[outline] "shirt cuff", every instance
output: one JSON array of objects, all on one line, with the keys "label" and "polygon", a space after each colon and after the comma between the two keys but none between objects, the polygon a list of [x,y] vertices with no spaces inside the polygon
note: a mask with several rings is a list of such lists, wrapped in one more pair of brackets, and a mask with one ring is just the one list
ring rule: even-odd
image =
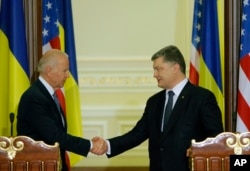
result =
[{"label": "shirt cuff", "polygon": [[90,141],[90,151],[93,147],[93,144],[91,140]]},{"label": "shirt cuff", "polygon": [[106,153],[108,155],[112,154],[111,153],[111,149],[109,140],[106,140],[107,146],[108,144],[108,149]]}]

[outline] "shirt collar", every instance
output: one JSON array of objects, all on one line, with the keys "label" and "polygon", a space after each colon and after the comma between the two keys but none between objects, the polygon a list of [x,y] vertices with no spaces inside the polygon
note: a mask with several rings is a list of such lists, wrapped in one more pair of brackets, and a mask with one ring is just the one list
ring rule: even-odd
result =
[{"label": "shirt collar", "polygon": [[48,91],[49,92],[52,97],[54,93],[54,90],[46,80],[40,76],[38,78]]},{"label": "shirt collar", "polygon": [[[186,77],[185,79],[184,79],[174,87],[172,88],[174,89],[171,89],[174,93],[176,96],[177,98],[186,84],[187,84],[188,80]],[[166,90],[166,94],[169,93],[167,92],[171,90]]]}]

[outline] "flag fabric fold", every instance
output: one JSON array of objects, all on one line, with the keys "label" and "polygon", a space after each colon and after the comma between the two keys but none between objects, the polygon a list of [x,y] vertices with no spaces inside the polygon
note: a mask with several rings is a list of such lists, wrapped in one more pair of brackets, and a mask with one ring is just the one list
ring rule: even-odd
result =
[{"label": "flag fabric fold", "polygon": [[[70,78],[68,78],[61,93],[56,92],[60,99],[62,105],[63,102],[66,106],[62,106],[66,111],[68,126],[68,133],[73,135],[83,137],[82,130],[81,117],[80,102],[80,98],[78,82],[76,55],[74,35],[73,18],[72,13],[71,0],[43,0],[43,32],[42,30],[43,38],[43,53],[52,48],[55,49],[59,49],[67,53],[69,57],[70,69]],[[73,165],[81,159],[81,156],[76,154],[70,153],[70,164]]]},{"label": "flag fabric fold", "polygon": [[250,95],[249,97],[250,91],[250,38],[249,40],[250,33],[250,7],[247,1],[242,1],[242,7],[241,28],[241,32],[240,49],[239,70],[238,90],[237,95],[237,114],[236,131],[239,132],[245,132],[250,131]]},{"label": "flag fabric fold", "polygon": [[223,122],[224,120],[224,107],[223,84],[223,70],[222,68],[224,59],[223,61],[222,45],[220,39],[221,38],[220,31],[220,26],[222,27],[219,22],[218,7],[217,0],[205,0],[201,1],[199,0],[195,0],[194,5],[193,25],[192,34],[192,42],[190,63],[190,67],[189,78],[192,83],[206,88],[212,91],[215,95],[219,106],[222,112]]},{"label": "flag fabric fold", "polygon": [[[30,86],[29,75],[29,64],[27,52],[27,47],[25,26],[25,22],[23,5],[23,1],[9,0],[1,0],[0,11],[0,77],[1,81],[0,88],[0,127],[0,135],[10,136],[10,127],[9,114],[12,113],[17,114],[17,107],[21,96],[24,91]],[[13,137],[16,133],[16,120],[14,120],[13,131]]]}]

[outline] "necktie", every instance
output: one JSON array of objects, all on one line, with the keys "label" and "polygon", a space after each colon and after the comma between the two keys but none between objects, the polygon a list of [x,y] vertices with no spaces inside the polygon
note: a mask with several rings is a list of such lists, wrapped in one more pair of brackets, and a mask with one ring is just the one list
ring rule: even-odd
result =
[{"label": "necktie", "polygon": [[174,93],[173,91],[169,91],[168,94],[168,101],[166,105],[163,119],[163,124],[162,131],[164,130],[166,126],[172,110],[173,104],[173,99]]},{"label": "necktie", "polygon": [[[56,91],[53,95],[54,100],[60,113],[60,114],[62,121],[62,122],[65,127],[65,123],[63,115],[59,101],[57,97],[56,93]],[[70,170],[70,161],[67,151],[65,151],[65,159],[68,170]]]},{"label": "necktie", "polygon": [[60,105],[59,101],[56,95],[56,93],[54,93],[53,96],[55,102],[57,106],[58,110],[60,113],[63,124],[65,127],[65,121],[64,120],[62,111]]}]

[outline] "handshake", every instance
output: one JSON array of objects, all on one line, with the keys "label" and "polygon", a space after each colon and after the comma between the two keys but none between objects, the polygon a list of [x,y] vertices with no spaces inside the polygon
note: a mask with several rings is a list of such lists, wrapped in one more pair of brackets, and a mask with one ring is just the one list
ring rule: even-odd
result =
[{"label": "handshake", "polygon": [[92,138],[92,145],[93,145],[91,149],[90,150],[91,153],[98,155],[104,155],[102,154],[107,153],[108,149],[108,144],[106,140],[100,137],[96,136],[97,137]]}]

